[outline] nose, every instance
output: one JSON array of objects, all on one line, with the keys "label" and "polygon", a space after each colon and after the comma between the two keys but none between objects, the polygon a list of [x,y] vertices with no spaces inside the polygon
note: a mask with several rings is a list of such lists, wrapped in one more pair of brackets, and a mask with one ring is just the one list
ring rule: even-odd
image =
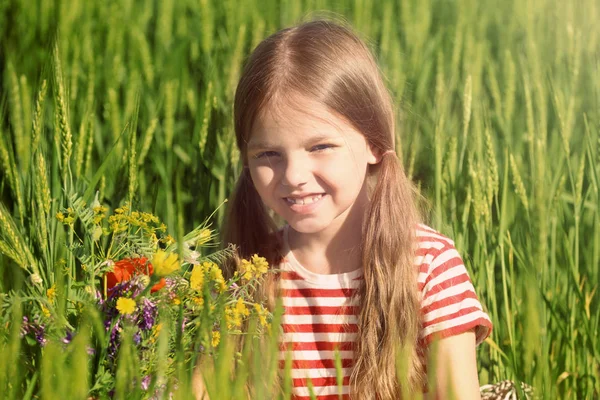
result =
[{"label": "nose", "polygon": [[310,166],[308,160],[298,156],[288,156],[284,165],[281,178],[281,184],[284,186],[300,187],[308,182],[310,174]]}]

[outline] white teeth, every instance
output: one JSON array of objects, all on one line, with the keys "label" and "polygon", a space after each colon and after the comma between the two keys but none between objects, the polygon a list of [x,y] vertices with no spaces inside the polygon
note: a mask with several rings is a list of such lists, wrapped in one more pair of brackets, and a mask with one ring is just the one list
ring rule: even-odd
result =
[{"label": "white teeth", "polygon": [[304,205],[313,203],[319,200],[322,196],[323,195],[318,195],[309,197],[301,198],[286,198],[286,201],[291,204],[299,204]]}]

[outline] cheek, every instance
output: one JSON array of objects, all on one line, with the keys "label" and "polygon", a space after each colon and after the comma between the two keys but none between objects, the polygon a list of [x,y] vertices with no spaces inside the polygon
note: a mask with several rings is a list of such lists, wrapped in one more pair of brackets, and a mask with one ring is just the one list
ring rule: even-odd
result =
[{"label": "cheek", "polygon": [[265,167],[251,167],[250,172],[254,185],[258,193],[263,197],[272,184],[274,179],[274,172],[271,168]]}]

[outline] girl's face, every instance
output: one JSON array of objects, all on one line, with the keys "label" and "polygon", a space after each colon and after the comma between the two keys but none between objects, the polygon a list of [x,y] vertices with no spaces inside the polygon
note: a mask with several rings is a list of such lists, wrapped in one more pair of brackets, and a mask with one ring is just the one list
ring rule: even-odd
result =
[{"label": "girl's face", "polygon": [[[277,113],[265,112],[255,122],[248,144],[248,165],[255,188],[265,204],[286,221],[296,231],[302,233],[317,233],[329,228],[338,229],[350,214],[362,216],[368,201],[365,180],[368,164],[376,164],[380,160],[368,144],[364,136],[343,119],[321,104],[302,98],[293,108],[283,104]],[[304,113],[298,110],[311,110]]]}]

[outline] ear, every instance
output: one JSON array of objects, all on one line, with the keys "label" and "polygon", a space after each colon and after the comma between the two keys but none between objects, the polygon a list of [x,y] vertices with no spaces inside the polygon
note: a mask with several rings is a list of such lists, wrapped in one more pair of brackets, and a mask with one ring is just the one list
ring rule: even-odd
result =
[{"label": "ear", "polygon": [[377,164],[381,161],[382,157],[382,153],[369,144],[367,142],[367,160],[368,164]]}]

